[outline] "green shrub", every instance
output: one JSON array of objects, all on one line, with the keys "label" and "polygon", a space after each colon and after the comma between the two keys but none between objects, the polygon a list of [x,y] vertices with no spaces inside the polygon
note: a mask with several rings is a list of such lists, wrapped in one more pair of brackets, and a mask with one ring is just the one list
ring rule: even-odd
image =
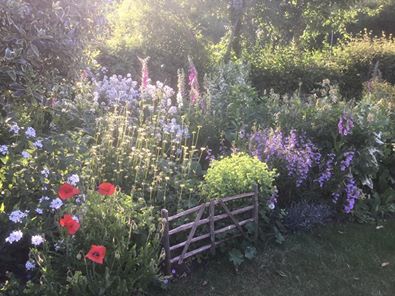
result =
[{"label": "green shrub", "polygon": [[253,84],[260,93],[270,89],[282,94],[289,93],[299,90],[301,94],[306,94],[317,88],[323,79],[329,79],[339,86],[341,96],[348,99],[355,98],[359,99],[362,97],[363,83],[377,76],[391,83],[395,83],[395,47],[394,40],[389,36],[375,37],[367,33],[342,43],[331,49],[324,49],[320,51],[303,51],[293,45],[273,48],[267,47],[258,50],[248,57],[252,65],[252,71],[251,76]]},{"label": "green shrub", "polygon": [[204,182],[202,185],[202,193],[209,199],[220,198],[251,191],[254,184],[259,186],[261,196],[267,200],[273,189],[273,184],[275,175],[275,171],[269,169],[267,165],[256,158],[247,155],[243,153],[237,153],[221,159],[213,161],[205,176]]}]

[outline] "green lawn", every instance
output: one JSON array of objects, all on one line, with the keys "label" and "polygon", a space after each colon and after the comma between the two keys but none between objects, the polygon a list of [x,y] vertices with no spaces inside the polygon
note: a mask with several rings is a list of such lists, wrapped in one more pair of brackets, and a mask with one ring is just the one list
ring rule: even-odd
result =
[{"label": "green lawn", "polygon": [[395,295],[395,221],[391,220],[382,224],[383,228],[377,230],[375,225],[361,225],[357,224],[331,225],[316,229],[311,233],[292,234],[282,246],[272,246],[260,249],[257,257],[252,261],[243,264],[237,274],[226,258],[212,259],[206,262],[186,278],[175,281],[169,284],[169,290],[159,292],[154,295],[195,296],[211,295],[244,296],[266,295],[270,296],[327,295],[353,296],[374,295]]}]

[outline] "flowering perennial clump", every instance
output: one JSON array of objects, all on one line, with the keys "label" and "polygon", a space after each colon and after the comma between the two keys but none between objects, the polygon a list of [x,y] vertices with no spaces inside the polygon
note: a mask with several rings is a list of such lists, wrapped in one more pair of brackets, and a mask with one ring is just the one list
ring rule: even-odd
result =
[{"label": "flowering perennial clump", "polygon": [[279,162],[284,163],[288,173],[288,175],[295,178],[297,187],[301,186],[308,176],[312,168],[320,162],[321,156],[316,146],[310,141],[303,136],[299,135],[293,129],[288,135],[284,135],[281,131],[266,130],[261,132],[257,132],[250,137],[250,153],[273,167]]},{"label": "flowering perennial clump", "polygon": [[345,136],[346,136],[352,133],[352,130],[354,126],[354,123],[351,115],[346,113],[343,113],[339,120],[338,125],[338,131],[340,135]]}]

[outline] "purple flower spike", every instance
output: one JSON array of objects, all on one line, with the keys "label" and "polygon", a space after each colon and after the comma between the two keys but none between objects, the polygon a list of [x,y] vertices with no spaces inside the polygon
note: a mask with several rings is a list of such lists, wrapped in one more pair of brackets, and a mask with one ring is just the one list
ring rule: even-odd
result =
[{"label": "purple flower spike", "polygon": [[343,113],[339,120],[338,125],[338,131],[340,135],[345,136],[352,133],[352,130],[354,126],[353,120],[351,115],[344,113]]}]

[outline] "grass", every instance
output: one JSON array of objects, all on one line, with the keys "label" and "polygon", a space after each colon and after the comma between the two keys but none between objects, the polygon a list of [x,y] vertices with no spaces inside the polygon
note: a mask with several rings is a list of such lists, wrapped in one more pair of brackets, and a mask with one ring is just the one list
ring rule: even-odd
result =
[{"label": "grass", "polygon": [[211,259],[200,266],[187,277],[170,283],[168,290],[159,292],[153,295],[192,296],[216,295],[239,296],[286,296],[310,295],[363,296],[390,296],[395,295],[395,220],[383,223],[384,228],[376,229],[376,225],[344,224],[331,225],[316,229],[311,233],[302,233],[293,235],[281,246],[272,246],[260,249],[257,257],[250,262],[244,263],[237,273],[227,258]]}]

